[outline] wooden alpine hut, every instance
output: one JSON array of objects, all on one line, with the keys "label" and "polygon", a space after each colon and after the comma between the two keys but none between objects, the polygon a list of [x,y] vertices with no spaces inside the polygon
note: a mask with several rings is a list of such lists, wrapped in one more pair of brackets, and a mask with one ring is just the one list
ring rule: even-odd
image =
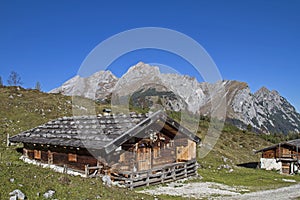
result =
[{"label": "wooden alpine hut", "polygon": [[294,139],[296,140],[292,140],[284,142],[283,142],[267,147],[260,150],[256,151],[256,153],[261,153],[262,155],[260,161],[260,165],[262,169],[271,170],[278,170],[283,173],[286,174],[290,174],[299,173],[300,161],[300,139]]},{"label": "wooden alpine hut", "polygon": [[109,175],[112,180],[131,188],[146,185],[171,181],[198,174],[197,173],[196,152],[196,147],[200,140],[197,136],[192,133],[161,111],[150,114],[140,114],[132,113],[128,115],[121,114],[115,115],[79,116],[65,117],[54,120],[27,131],[21,133],[10,138],[10,141],[16,143],[23,143],[23,157],[32,160],[49,165],[64,166],[71,170],[77,171],[84,174],[88,177],[92,174],[95,175]]}]

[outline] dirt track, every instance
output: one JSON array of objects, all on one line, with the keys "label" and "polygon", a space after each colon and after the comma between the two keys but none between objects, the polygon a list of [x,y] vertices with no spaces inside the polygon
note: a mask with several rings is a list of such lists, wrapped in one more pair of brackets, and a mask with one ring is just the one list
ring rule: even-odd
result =
[{"label": "dirt track", "polygon": [[274,200],[278,199],[282,200],[295,199],[300,197],[300,184],[290,186],[272,190],[263,191],[241,194],[242,191],[247,192],[245,189],[241,188],[232,187],[221,184],[209,182],[199,182],[197,183],[190,183],[186,184],[178,183],[172,183],[167,186],[161,187],[157,187],[153,189],[145,190],[140,192],[149,194],[154,195],[166,194],[170,195],[187,197],[191,197],[199,199],[205,198],[212,199],[225,199],[232,200],[230,199],[247,200],[256,200],[263,199],[267,200],[270,199]]},{"label": "dirt track", "polygon": [[281,200],[296,199],[300,197],[300,184],[296,184],[298,185],[293,185],[288,187],[278,188],[280,189],[269,190],[256,192],[248,193],[241,195],[234,195],[230,197],[225,198],[223,197],[219,199],[230,199],[247,200],[251,200],[266,199],[266,200],[270,199],[274,200],[276,199]]}]

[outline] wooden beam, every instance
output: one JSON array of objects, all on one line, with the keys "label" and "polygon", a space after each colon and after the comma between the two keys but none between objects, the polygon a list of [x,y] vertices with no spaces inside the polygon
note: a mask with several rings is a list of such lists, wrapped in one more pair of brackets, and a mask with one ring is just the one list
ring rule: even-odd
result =
[{"label": "wooden beam", "polygon": [[89,165],[87,165],[89,164],[85,165],[85,177],[88,178],[89,174],[89,168],[88,170]]},{"label": "wooden beam", "polygon": [[184,163],[179,163],[162,166],[161,168],[156,168],[143,171],[133,172],[129,174],[129,178],[124,177],[123,174],[120,174],[120,177],[114,177],[114,180],[120,180],[124,182],[125,186],[131,188],[150,185],[154,184],[158,184],[166,182],[170,182],[179,179],[191,176],[197,175],[197,164],[196,160],[192,160]]},{"label": "wooden beam", "polygon": [[7,134],[7,147],[9,147],[11,143],[10,144],[9,138],[10,136],[8,132]]}]

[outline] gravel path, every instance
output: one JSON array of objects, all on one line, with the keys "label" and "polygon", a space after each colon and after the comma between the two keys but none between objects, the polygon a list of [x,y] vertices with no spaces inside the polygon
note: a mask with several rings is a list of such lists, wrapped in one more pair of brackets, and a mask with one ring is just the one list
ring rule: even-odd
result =
[{"label": "gravel path", "polygon": [[241,200],[254,200],[261,199],[284,200],[295,199],[300,197],[300,184],[296,184],[298,185],[294,185],[287,187],[285,187],[277,189],[263,191],[248,193],[241,195],[240,194],[225,198],[223,197],[218,199],[228,199],[232,200],[236,199]]},{"label": "gravel path", "polygon": [[277,189],[262,191],[241,194],[241,192],[248,192],[244,188],[232,187],[225,185],[217,183],[209,182],[204,182],[190,183],[184,184],[174,182],[176,183],[171,183],[166,186],[159,186],[152,189],[144,190],[138,192],[142,193],[146,193],[152,195],[157,195],[166,194],[175,196],[192,197],[199,199],[206,198],[211,199],[246,200],[256,200],[263,199],[282,200],[295,199],[300,197],[300,184],[293,185],[288,187],[285,187]]},{"label": "gravel path", "polygon": [[213,196],[233,196],[240,195],[238,189],[226,185],[210,182],[205,182],[189,183],[185,184],[181,183],[178,183],[174,182],[176,183],[171,183],[166,186],[159,186],[152,189],[145,190],[141,191],[138,192],[143,193],[144,193],[152,195],[157,195],[166,194],[174,196],[192,197],[197,198],[207,198]]}]

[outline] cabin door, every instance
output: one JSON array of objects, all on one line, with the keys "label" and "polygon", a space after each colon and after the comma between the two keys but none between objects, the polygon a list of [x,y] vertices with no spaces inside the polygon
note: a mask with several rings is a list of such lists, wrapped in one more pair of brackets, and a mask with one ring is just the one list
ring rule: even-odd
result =
[{"label": "cabin door", "polygon": [[147,170],[151,169],[151,148],[145,148],[147,147],[138,149],[137,159],[138,167],[138,171]]}]

